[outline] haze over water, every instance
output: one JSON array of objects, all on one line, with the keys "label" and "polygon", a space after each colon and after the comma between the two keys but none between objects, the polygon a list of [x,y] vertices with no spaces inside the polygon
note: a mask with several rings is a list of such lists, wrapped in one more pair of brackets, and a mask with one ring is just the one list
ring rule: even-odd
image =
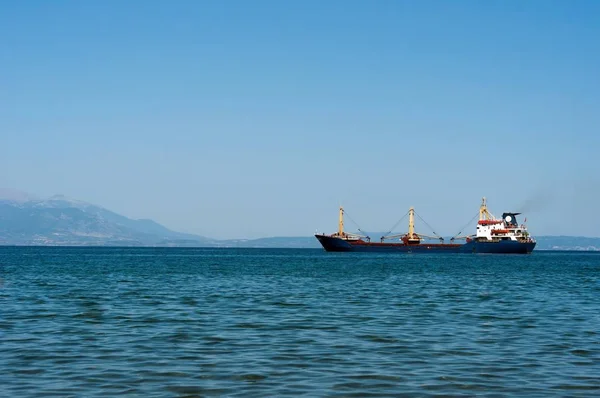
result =
[{"label": "haze over water", "polygon": [[0,247],[0,396],[297,396],[437,396],[598,396],[600,392],[600,260],[599,254],[535,252],[531,255],[413,255],[326,253],[321,250],[94,248],[28,248]]}]

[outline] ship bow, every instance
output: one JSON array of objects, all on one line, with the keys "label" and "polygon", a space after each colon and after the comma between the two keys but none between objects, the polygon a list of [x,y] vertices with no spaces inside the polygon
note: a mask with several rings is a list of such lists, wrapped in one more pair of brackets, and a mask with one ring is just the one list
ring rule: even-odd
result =
[{"label": "ship bow", "polygon": [[352,245],[346,241],[337,237],[327,236],[329,235],[322,235],[318,234],[314,236],[320,243],[326,251],[333,252],[341,252],[352,251]]}]

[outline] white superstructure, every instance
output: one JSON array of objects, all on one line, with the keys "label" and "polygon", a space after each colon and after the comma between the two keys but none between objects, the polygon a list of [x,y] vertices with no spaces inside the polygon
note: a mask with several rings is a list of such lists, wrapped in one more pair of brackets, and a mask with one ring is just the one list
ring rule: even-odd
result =
[{"label": "white superstructure", "polygon": [[476,233],[472,238],[478,241],[494,241],[509,240],[525,242],[534,242],[530,236],[526,224],[518,224],[516,216],[521,213],[503,213],[502,218],[499,219],[495,217],[488,211],[485,198],[483,198],[480,210],[480,217],[476,229]]}]

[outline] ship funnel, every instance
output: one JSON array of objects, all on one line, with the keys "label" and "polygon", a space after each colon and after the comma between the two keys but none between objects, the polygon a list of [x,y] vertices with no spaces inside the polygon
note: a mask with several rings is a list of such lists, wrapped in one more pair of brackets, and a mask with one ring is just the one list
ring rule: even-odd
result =
[{"label": "ship funnel", "polygon": [[502,214],[502,218],[506,225],[513,227],[517,227],[518,225],[517,219],[516,216],[522,213],[516,213],[506,212]]}]

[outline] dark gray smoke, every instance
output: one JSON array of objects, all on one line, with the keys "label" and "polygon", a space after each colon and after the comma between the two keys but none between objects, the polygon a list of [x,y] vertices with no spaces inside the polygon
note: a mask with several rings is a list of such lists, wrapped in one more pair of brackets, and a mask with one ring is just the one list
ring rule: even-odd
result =
[{"label": "dark gray smoke", "polygon": [[528,197],[521,205],[517,206],[517,212],[526,213],[532,213],[541,211],[548,207],[556,199],[555,192],[551,188],[547,187],[548,188],[541,188],[537,190]]}]

